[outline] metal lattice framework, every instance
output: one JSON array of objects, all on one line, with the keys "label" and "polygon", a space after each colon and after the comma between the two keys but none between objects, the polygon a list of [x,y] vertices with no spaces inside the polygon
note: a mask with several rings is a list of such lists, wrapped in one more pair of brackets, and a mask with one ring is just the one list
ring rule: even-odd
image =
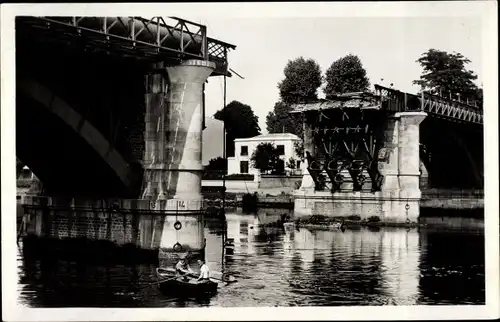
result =
[{"label": "metal lattice framework", "polygon": [[228,51],[237,47],[230,44],[208,37],[206,26],[175,17],[154,17],[150,19],[138,17],[17,17],[16,22],[16,29],[25,34],[31,41],[44,42],[57,42],[62,45],[76,42],[87,50],[101,52],[118,54],[127,57],[157,61],[163,59],[195,59],[208,60],[216,63],[215,75],[227,73],[227,59]]},{"label": "metal lattice framework", "polygon": [[[347,189],[356,191],[368,188],[366,184],[370,182],[369,189],[377,191],[380,187],[380,175],[377,168],[378,138],[377,117],[373,117],[376,111],[355,109],[333,109],[325,111],[309,112],[309,123],[314,144],[316,148],[316,156],[308,155],[308,170],[316,184],[318,190],[328,189],[333,192]],[[350,182],[353,188],[347,188]],[[323,175],[326,174],[329,180]]]},{"label": "metal lattice framework", "polygon": [[465,101],[450,99],[445,98],[427,93],[423,93],[419,96],[412,94],[406,93],[390,88],[384,87],[379,85],[375,85],[375,93],[380,97],[381,105],[385,105],[387,109],[394,112],[421,111],[427,112],[431,116],[438,117],[454,121],[474,123],[477,124],[483,124],[483,113],[482,109]]}]

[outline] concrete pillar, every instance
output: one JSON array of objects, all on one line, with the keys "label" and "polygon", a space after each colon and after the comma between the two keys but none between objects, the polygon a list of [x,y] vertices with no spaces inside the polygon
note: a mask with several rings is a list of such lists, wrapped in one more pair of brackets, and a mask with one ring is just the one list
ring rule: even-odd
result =
[{"label": "concrete pillar", "polygon": [[420,152],[419,145],[420,141],[419,132],[419,125],[425,118],[427,114],[423,112],[402,112],[395,115],[400,118],[399,127],[399,143],[398,152],[400,196],[402,198],[419,198],[421,197],[419,185],[420,177]]},{"label": "concrete pillar", "polygon": [[142,199],[156,199],[158,195],[159,183],[164,175],[163,151],[160,140],[164,137],[163,132],[165,127],[163,122],[167,101],[168,80],[166,74],[163,63],[161,62],[153,65],[153,71],[145,76],[145,85],[146,89],[145,98],[145,130],[144,135],[145,145],[145,149],[143,157],[143,166],[145,170],[142,195]]},{"label": "concrete pillar", "polygon": [[177,200],[186,202],[183,210],[199,210],[201,198],[202,152],[202,131],[204,103],[202,99],[203,95],[203,85],[216,65],[207,61],[189,60],[177,66],[167,68],[170,84],[168,111],[165,120],[168,126],[164,134],[167,139],[165,147],[167,174],[165,183],[167,194]]},{"label": "concrete pillar", "polygon": [[399,169],[399,151],[398,147],[399,133],[399,125],[400,119],[396,116],[392,116],[387,121],[384,135],[385,139],[379,152],[379,162],[378,164],[380,173],[385,177],[381,189],[386,194],[393,194],[399,190],[399,183],[398,179]]},{"label": "concrete pillar", "polygon": [[169,266],[175,262],[180,254],[189,253],[191,261],[200,256],[204,258],[204,249],[205,245],[203,219],[200,211],[202,206],[201,181],[203,168],[202,163],[202,133],[204,104],[203,99],[203,85],[216,66],[212,62],[197,60],[187,60],[178,65],[165,68],[168,75],[168,94],[158,117],[159,123],[156,143],[159,145],[157,163],[153,168],[159,169],[158,184],[155,209],[166,213],[160,244],[160,265]]},{"label": "concrete pillar", "polygon": [[419,112],[403,112],[394,114],[388,120],[385,132],[385,141],[379,155],[379,171],[384,177],[384,181],[381,189],[382,199],[382,212],[385,220],[401,222],[405,220],[416,221],[419,215],[419,202],[421,195],[419,185],[420,176],[419,133],[419,125],[425,117],[427,113]]},{"label": "concrete pillar", "polygon": [[315,185],[314,181],[312,177],[307,169],[309,166],[309,161],[308,163],[306,152],[309,152],[313,156],[315,156],[315,148],[313,140],[313,130],[311,125],[307,122],[307,118],[305,115],[303,118],[303,128],[304,136],[303,141],[304,149],[304,161],[302,166],[303,168],[303,178],[301,184],[300,190],[314,191]]}]

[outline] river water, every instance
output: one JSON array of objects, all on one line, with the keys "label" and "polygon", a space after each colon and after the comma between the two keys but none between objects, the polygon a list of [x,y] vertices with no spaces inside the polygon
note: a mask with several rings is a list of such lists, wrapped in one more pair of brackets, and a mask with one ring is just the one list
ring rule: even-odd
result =
[{"label": "river water", "polygon": [[[218,294],[209,299],[175,299],[162,294],[157,287],[147,285],[155,280],[155,264],[93,264],[83,261],[23,259],[22,243],[19,248],[18,263],[19,280],[18,293],[20,303],[32,307],[190,307],[209,306],[224,307],[381,305],[470,304],[485,304],[484,235],[481,229],[461,229],[465,227],[416,228],[412,229],[398,228],[330,230],[311,230],[303,228],[286,231],[282,228],[265,226],[278,220],[280,211],[263,210],[256,214],[231,213],[227,214],[227,235],[234,240],[234,255],[222,257],[221,240],[222,223],[214,219],[206,219],[205,234],[207,241],[207,263],[212,270],[220,271],[223,266],[236,277],[237,282],[219,287]],[[454,222],[452,218],[440,218],[440,222]]]}]

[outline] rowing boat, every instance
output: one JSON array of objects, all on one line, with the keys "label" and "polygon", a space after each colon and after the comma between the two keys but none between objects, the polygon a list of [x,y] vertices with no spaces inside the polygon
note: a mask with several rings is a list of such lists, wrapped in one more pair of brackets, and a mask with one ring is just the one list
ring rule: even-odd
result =
[{"label": "rowing boat", "polygon": [[159,281],[159,286],[161,291],[169,294],[173,294],[183,296],[200,296],[213,295],[217,292],[218,284],[210,280],[204,281],[197,281],[197,279],[192,276],[179,277],[172,270],[168,269],[157,268],[157,274]]}]

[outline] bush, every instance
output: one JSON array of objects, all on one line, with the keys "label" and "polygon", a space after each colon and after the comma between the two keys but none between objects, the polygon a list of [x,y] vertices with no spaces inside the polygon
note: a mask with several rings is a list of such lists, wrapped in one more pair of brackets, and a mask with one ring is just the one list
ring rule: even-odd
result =
[{"label": "bush", "polygon": [[372,216],[368,218],[367,221],[370,222],[380,222],[380,218],[377,216]]},{"label": "bush", "polygon": [[203,172],[202,180],[221,180],[223,179],[224,171],[209,171],[205,170],[204,174]]},{"label": "bush", "polygon": [[226,180],[238,180],[253,181],[254,179],[254,175],[250,174],[232,174],[225,177]]}]

